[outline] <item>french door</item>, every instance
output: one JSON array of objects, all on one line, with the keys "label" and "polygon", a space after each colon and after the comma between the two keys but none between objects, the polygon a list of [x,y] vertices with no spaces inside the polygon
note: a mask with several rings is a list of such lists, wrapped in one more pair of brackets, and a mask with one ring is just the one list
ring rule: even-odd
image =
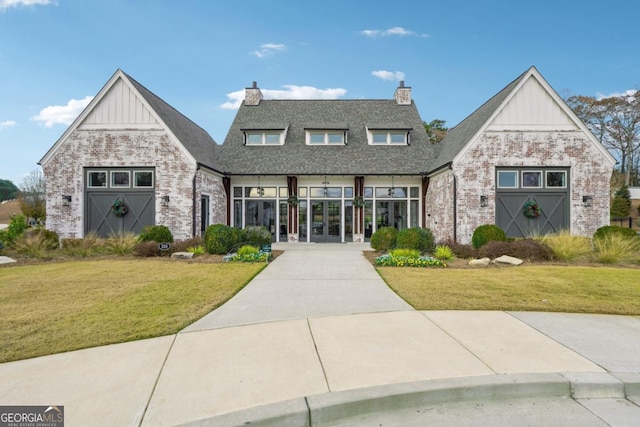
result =
[{"label": "french door", "polygon": [[263,226],[267,228],[272,235],[272,241],[275,241],[276,233],[276,200],[246,200],[245,219],[245,226]]},{"label": "french door", "polygon": [[311,200],[311,233],[310,238],[311,242],[341,242],[341,201],[317,200]]}]

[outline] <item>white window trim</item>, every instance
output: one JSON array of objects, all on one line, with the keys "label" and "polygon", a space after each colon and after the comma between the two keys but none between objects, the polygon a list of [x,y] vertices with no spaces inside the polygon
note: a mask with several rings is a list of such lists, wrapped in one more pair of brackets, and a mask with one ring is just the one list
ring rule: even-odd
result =
[{"label": "white window trim", "polygon": [[[124,171],[114,170],[109,172],[109,183],[111,188],[131,188],[131,171],[128,170]],[[119,185],[115,184],[114,179],[114,174],[116,174],[117,173],[123,173],[128,175],[128,185]]]},{"label": "white window trim", "polygon": [[[410,145],[410,129],[371,129],[367,128],[367,133],[368,145],[382,146],[386,145],[399,146],[406,146]],[[382,143],[374,142],[374,135],[380,135],[382,134],[386,134],[386,142]],[[392,142],[391,134],[402,134],[404,137],[402,142]]]},{"label": "white window trim", "polygon": [[[286,133],[286,129],[282,130],[248,130],[243,130],[244,145],[249,146],[280,146],[284,145],[285,137]],[[261,143],[249,143],[249,135],[261,135]],[[267,135],[278,135],[278,143],[267,143],[266,138]]]},{"label": "white window trim", "polygon": [[[305,132],[305,141],[306,145],[313,146],[329,145],[334,146],[343,146],[347,144],[347,131],[339,129],[333,130],[329,129],[325,130],[317,129],[307,129]],[[323,134],[323,143],[311,143],[311,134]],[[342,134],[342,142],[329,142],[329,134]]]},{"label": "white window trim", "polygon": [[[109,184],[109,175],[107,170],[87,170],[87,188],[107,188]],[[105,180],[104,185],[100,186],[93,185],[89,185],[91,184],[90,174],[92,173],[104,173],[105,175]]]},{"label": "white window trim", "polygon": [[[155,175],[153,170],[133,170],[133,180],[132,184],[133,188],[154,188],[155,184]],[[139,173],[151,173],[151,185],[147,186],[138,186],[136,183],[136,174]]]},{"label": "white window trim", "polygon": [[[543,188],[543,181],[545,178],[542,170],[522,170],[521,173],[521,188],[528,188],[526,189],[535,188]],[[525,185],[524,174],[526,173],[538,173],[539,175],[538,184],[537,186],[529,185]]]},{"label": "white window trim", "polygon": [[[496,184],[497,188],[506,189],[515,189],[519,188],[519,183],[520,175],[517,170],[499,170],[498,169],[496,178],[497,182]],[[515,173],[515,178],[516,178],[514,186],[506,186],[500,185],[500,174],[503,173]]]},{"label": "white window trim", "polygon": [[[558,189],[566,189],[567,187],[567,171],[565,170],[553,170],[549,169],[551,170],[545,170],[544,172],[545,188]],[[561,173],[564,175],[563,184],[562,186],[549,186],[547,180],[547,174],[551,172],[552,173]]]}]

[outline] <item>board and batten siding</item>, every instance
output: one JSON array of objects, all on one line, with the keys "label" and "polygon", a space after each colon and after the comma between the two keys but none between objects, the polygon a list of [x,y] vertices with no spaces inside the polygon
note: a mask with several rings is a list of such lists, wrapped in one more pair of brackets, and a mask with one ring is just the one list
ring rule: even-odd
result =
[{"label": "board and batten siding", "polygon": [[84,129],[133,127],[132,124],[137,129],[143,128],[148,129],[162,129],[162,127],[136,94],[129,85],[125,84],[122,79],[118,79],[100,101],[87,116],[79,127]]}]

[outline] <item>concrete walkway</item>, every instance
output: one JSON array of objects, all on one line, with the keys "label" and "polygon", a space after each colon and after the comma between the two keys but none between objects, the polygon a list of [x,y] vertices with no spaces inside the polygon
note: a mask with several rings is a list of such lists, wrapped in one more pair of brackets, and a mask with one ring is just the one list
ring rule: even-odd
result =
[{"label": "concrete walkway", "polygon": [[289,248],[228,303],[176,335],[0,364],[0,405],[65,405],[66,426],[169,426],[182,424],[203,426],[252,425],[294,426],[323,425],[480,425],[637,425],[640,408],[640,317],[574,314],[441,311],[414,311],[390,291],[361,253],[361,245],[298,245]]}]

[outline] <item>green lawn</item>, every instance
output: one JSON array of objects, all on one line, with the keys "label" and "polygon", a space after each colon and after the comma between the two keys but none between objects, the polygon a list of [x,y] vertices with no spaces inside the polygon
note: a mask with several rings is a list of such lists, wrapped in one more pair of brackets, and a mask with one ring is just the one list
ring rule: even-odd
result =
[{"label": "green lawn", "polygon": [[261,263],[189,263],[163,259],[116,258],[107,260],[90,260],[50,263],[0,268],[0,362],[22,359],[83,348],[173,334],[224,303],[247,284],[267,264]]},{"label": "green lawn", "polygon": [[376,268],[389,286],[401,297],[418,310],[500,310],[574,312],[640,315],[640,268],[626,268],[573,266],[538,266],[465,269],[432,269],[381,267]]}]

